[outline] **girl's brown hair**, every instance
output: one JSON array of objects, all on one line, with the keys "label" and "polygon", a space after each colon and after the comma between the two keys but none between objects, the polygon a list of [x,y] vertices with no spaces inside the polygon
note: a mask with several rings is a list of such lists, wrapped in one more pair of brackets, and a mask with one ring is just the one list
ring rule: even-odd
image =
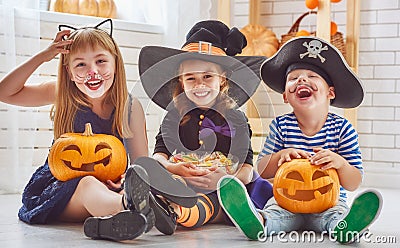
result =
[{"label": "girl's brown hair", "polygon": [[96,28],[84,28],[73,31],[68,38],[74,41],[65,48],[70,50],[70,54],[61,54],[58,69],[58,77],[56,89],[56,99],[51,111],[51,117],[54,122],[54,138],[56,139],[64,133],[73,132],[74,120],[77,111],[81,106],[92,107],[85,95],[79,90],[71,79],[66,68],[68,66],[71,54],[76,54],[83,50],[98,47],[105,49],[114,55],[116,67],[114,81],[111,87],[106,93],[105,98],[105,102],[110,103],[115,107],[114,117],[112,121],[112,131],[114,135],[119,135],[122,137],[129,137],[132,133],[128,127],[128,112],[127,104],[131,104],[128,100],[128,90],[126,84],[126,78],[123,60],[122,56],[118,47],[111,36],[106,31]]}]

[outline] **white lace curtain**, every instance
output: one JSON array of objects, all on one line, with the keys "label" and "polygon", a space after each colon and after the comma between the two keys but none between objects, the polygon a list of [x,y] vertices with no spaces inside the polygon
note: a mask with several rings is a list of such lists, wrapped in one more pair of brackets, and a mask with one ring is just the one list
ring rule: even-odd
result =
[{"label": "white lace curtain", "polygon": [[[0,193],[17,193],[21,191],[38,165],[34,165],[34,149],[38,139],[37,124],[37,109],[12,106],[0,102],[0,174],[2,178],[0,182]],[[0,0],[0,77],[4,78],[5,74],[40,50],[40,14],[39,9],[45,10],[50,1],[44,0]],[[185,39],[185,35],[192,25],[198,21],[210,18],[211,0],[115,0],[116,5],[122,5],[118,12],[119,17],[134,22],[141,22],[163,26],[165,33],[165,46],[180,47]],[[26,84],[40,83],[43,79],[39,77],[40,67]]]}]

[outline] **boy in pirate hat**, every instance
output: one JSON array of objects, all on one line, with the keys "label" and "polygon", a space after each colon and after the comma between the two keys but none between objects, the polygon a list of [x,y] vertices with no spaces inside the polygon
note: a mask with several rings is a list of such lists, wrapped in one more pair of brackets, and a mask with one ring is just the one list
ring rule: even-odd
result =
[{"label": "boy in pirate hat", "polygon": [[[196,166],[196,162],[178,161],[184,155],[199,156],[210,155],[216,157],[223,155],[229,158],[238,159],[239,168],[234,174],[236,178],[246,185],[256,205],[263,206],[272,193],[270,183],[254,173],[252,166],[251,130],[244,113],[238,109],[248,100],[258,87],[261,80],[259,76],[259,68],[266,57],[246,56],[236,56],[247,44],[245,36],[236,28],[230,29],[220,21],[209,20],[196,23],[187,35],[185,44],[180,49],[152,46],[142,48],[139,58],[139,68],[141,81],[148,96],[159,106],[167,111],[157,136],[153,158],[159,162],[159,167],[165,169],[170,173],[184,178],[184,182],[198,193],[198,201],[194,207],[186,208],[180,205],[171,203],[179,224],[186,227],[198,227],[210,221],[216,222],[224,219],[216,194],[216,186],[219,179],[228,173],[223,167],[213,166],[204,169]],[[158,174],[159,168],[147,166],[149,176]],[[263,192],[256,196],[251,192]],[[160,181],[165,180],[159,176]]]},{"label": "boy in pirate hat", "polygon": [[[329,112],[330,105],[341,108],[355,108],[362,102],[364,92],[360,81],[348,66],[343,57],[335,47],[321,39],[313,37],[299,37],[288,42],[272,57],[263,63],[261,67],[261,75],[264,82],[272,89],[283,94],[284,102],[291,105],[293,112],[276,117],[269,126],[270,130],[258,159],[258,172],[265,178],[272,178],[283,163],[298,158],[307,158],[312,164],[320,166],[322,170],[333,168],[337,170],[341,187],[338,204],[321,213],[315,214],[305,214],[293,213],[283,208],[276,203],[275,199],[271,198],[261,210],[257,210],[248,199],[247,193],[240,182],[230,177],[223,178],[219,183],[226,186],[219,189],[220,202],[232,220],[247,237],[255,240],[281,232],[288,232],[305,229],[329,234],[338,241],[342,243],[352,242],[357,239],[378,216],[381,208],[381,194],[373,190],[368,190],[356,197],[350,210],[346,203],[346,190],[354,191],[360,186],[363,175],[362,159],[358,141],[358,136],[355,130],[348,120],[336,114]],[[231,191],[235,191],[234,199],[229,196]]]}]

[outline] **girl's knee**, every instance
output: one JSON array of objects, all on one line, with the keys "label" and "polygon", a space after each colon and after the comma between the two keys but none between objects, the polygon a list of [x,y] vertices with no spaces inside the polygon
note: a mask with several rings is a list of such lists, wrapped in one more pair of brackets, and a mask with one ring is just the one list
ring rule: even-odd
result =
[{"label": "girl's knee", "polygon": [[92,187],[106,187],[104,184],[95,177],[90,175],[82,177],[77,186],[77,189],[75,190],[80,190],[82,187],[82,190],[86,190]]}]

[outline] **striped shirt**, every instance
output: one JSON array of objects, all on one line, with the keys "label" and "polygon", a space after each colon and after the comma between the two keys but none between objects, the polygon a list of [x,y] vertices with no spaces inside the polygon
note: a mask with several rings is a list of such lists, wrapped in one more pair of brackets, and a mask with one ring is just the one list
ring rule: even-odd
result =
[{"label": "striped shirt", "polygon": [[[294,113],[289,113],[275,118],[271,123],[269,127],[269,133],[264,144],[263,150],[261,152],[258,157],[257,163],[263,156],[275,153],[283,149],[290,148],[302,149],[314,155],[313,148],[320,147],[324,149],[328,149],[340,155],[347,160],[349,164],[357,168],[363,176],[363,170],[361,154],[358,141],[358,135],[357,133],[349,121],[342,117],[333,113],[329,113],[326,122],[320,131],[316,134],[312,136],[308,136],[302,133]],[[340,199],[345,201],[347,197],[345,188],[341,187],[340,190]]]}]

